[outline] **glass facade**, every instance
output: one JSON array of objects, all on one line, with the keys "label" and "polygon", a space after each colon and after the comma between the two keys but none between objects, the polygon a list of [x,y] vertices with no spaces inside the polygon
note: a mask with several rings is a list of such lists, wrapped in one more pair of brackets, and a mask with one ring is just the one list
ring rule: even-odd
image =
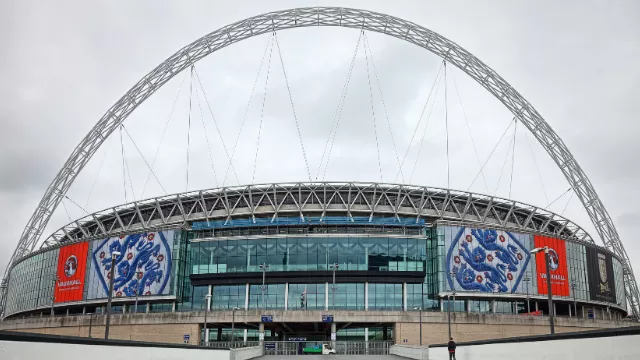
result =
[{"label": "glass facade", "polygon": [[260,264],[269,264],[269,271],[312,271],[331,270],[330,265],[337,263],[340,271],[358,270],[379,271],[424,271],[426,251],[426,239],[399,237],[357,236],[309,236],[303,237],[287,236],[246,239],[195,241],[190,244],[190,254],[191,274],[198,274],[252,272],[260,272]]},{"label": "glass facade", "polygon": [[[295,228],[270,229],[266,235],[260,228],[250,229],[251,235],[244,234],[242,229],[180,231],[173,240],[172,253],[171,289],[169,294],[155,297],[152,302],[140,296],[137,312],[204,311],[207,307],[206,295],[211,294],[211,310],[252,309],[322,310],[326,309],[402,311],[446,311],[449,304],[452,311],[479,313],[526,313],[526,295],[537,295],[536,268],[535,260],[529,262],[521,283],[511,295],[519,299],[508,300],[497,294],[488,299],[476,296],[470,291],[458,292],[456,299],[449,302],[444,297],[450,292],[447,277],[451,276],[446,269],[447,245],[445,241],[445,227],[395,228],[360,228],[354,231],[348,226],[316,227],[312,230]],[[6,311],[7,315],[37,310],[46,314],[52,302],[59,250],[55,249],[23,260],[12,269],[9,283]],[[566,248],[569,283],[573,285],[569,296],[564,297],[565,304],[570,304],[574,298],[578,301],[588,301],[590,296],[587,272],[587,253],[585,244],[566,242]],[[213,274],[223,277],[229,274],[254,273],[250,282],[245,279],[239,283],[227,282],[223,285],[196,285],[192,284],[191,275]],[[260,281],[262,276],[260,264],[269,264],[264,276],[269,277],[271,272],[304,272],[310,279],[297,279],[291,282],[267,283],[263,289]],[[620,306],[627,309],[621,263],[614,257],[613,264],[617,299]],[[348,273],[389,272],[384,281],[355,281]],[[134,298],[114,302],[114,312],[134,312]],[[423,273],[424,279],[408,281],[397,273],[402,271]],[[335,285],[326,274],[331,272],[333,263],[339,264]],[[311,281],[312,272],[323,272],[327,280]],[[82,305],[69,305],[69,313],[82,313]],[[87,313],[94,307],[105,305],[85,305]],[[533,243],[532,237],[524,246],[531,247]],[[537,310],[532,299],[531,311]],[[88,298],[85,286],[84,300]],[[64,303],[55,306],[66,307]]]}]

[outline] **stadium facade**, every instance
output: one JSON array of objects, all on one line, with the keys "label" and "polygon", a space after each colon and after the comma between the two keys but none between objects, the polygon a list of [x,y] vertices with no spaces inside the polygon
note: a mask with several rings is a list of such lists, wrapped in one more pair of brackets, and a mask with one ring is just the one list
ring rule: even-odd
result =
[{"label": "stadium facade", "polygon": [[[559,215],[515,201],[466,192],[415,186],[369,183],[291,183],[224,188],[173,195],[110,208],[70,223],[50,236],[60,245],[46,247],[17,261],[10,271],[3,328],[46,332],[86,330],[86,314],[105,318],[112,254],[116,251],[112,310],[120,327],[152,320],[156,329],[178,323],[191,326],[194,340],[199,339],[204,328],[203,312],[207,310],[210,342],[229,340],[233,325],[236,340],[257,340],[263,330],[274,339],[298,337],[321,340],[329,338],[331,329],[322,325],[322,315],[332,315],[338,326],[334,330],[338,339],[390,340],[415,342],[415,332],[408,341],[407,324],[415,324],[419,312],[441,326],[449,309],[454,313],[456,325],[492,317],[498,325],[524,326],[535,330],[515,330],[514,334],[546,332],[547,284],[543,256],[529,253],[533,248],[547,246],[551,249],[551,279],[555,313],[561,321],[561,331],[617,326],[628,313],[620,259],[604,248],[596,245],[583,229]],[[275,314],[276,320],[265,325],[261,316]],[[459,338],[480,338],[460,330]],[[381,318],[384,314],[394,314],[388,322]],[[183,341],[179,333],[171,341]],[[403,323],[406,335],[398,334]]]}]

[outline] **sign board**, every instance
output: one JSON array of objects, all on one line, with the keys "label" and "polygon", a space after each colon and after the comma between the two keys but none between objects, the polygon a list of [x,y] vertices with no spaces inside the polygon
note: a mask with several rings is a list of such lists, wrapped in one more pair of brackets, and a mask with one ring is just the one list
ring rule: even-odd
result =
[{"label": "sign board", "polygon": [[308,339],[305,337],[290,337],[289,336],[288,341],[305,341]]},{"label": "sign board", "polygon": [[615,282],[614,278],[612,256],[609,254],[592,247],[587,247],[586,256],[587,254],[587,270],[590,294],[590,300],[614,303],[616,302]]},{"label": "sign board", "polygon": [[334,316],[332,315],[322,315],[322,322],[325,323],[329,323],[333,322],[334,318]]},{"label": "sign board", "polygon": [[276,344],[274,343],[265,343],[265,349],[274,349],[276,348]]},{"label": "sign board", "polygon": [[190,335],[189,334],[185,334],[184,333],[183,338],[184,343],[189,343],[190,337]]},{"label": "sign board", "polygon": [[264,340],[264,332],[260,332],[259,335],[259,340],[262,341]]},{"label": "sign board", "polygon": [[65,246],[60,249],[57,267],[57,280],[55,284],[55,289],[54,293],[55,298],[54,302],[58,303],[76,301],[81,301],[83,296],[88,248],[89,243],[84,242]]},{"label": "sign board", "polygon": [[[549,246],[549,262],[551,287],[553,295],[569,297],[570,293],[569,289],[568,272],[566,256],[566,248],[565,241],[559,239],[536,235],[534,237],[534,246],[537,248]],[[547,295],[547,283],[545,254],[541,252],[536,255],[537,281],[539,295]]]},{"label": "sign board", "polygon": [[261,322],[264,323],[269,323],[273,322],[273,315],[262,315],[261,318]]},{"label": "sign board", "polygon": [[331,341],[336,341],[336,334],[337,333],[333,332],[331,334]]},{"label": "sign board", "polygon": [[587,314],[588,312],[588,318],[591,319],[595,319],[594,313],[593,309],[588,309]]}]

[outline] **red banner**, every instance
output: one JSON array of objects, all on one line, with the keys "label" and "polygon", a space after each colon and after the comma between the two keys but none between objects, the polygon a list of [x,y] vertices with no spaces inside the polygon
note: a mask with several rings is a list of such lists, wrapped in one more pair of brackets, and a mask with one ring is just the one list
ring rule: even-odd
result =
[{"label": "red banner", "polygon": [[[548,246],[549,250],[550,261],[549,265],[550,271],[552,290],[552,295],[563,296],[569,296],[569,285],[565,241],[554,238],[534,235],[534,245],[536,248]],[[543,295],[547,295],[547,280],[545,262],[545,253],[542,251],[534,255],[536,259],[538,294]]]},{"label": "red banner", "polygon": [[57,280],[55,288],[55,303],[78,301],[82,301],[84,287],[86,266],[88,247],[88,242],[85,242],[62,247],[59,254],[57,272]]}]

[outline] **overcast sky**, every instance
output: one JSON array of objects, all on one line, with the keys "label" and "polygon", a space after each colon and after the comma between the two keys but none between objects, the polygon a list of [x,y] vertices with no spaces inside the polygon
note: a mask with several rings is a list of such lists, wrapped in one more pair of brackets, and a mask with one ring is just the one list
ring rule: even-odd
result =
[{"label": "overcast sky", "polygon": [[[197,2],[139,1],[3,1],[0,9],[0,225],[4,235],[0,243],[0,269],[4,269],[24,227],[45,190],[75,146],[117,99],[154,67],[183,46],[227,24],[266,12],[294,7],[324,5],[363,8],[397,16],[429,28],[454,41],[488,64],[529,100],[564,141],[591,180],[618,228],[637,275],[640,269],[640,246],[634,237],[640,231],[638,146],[640,102],[640,21],[640,4],[636,1],[536,1],[526,5],[510,1],[427,2],[423,1],[273,1]],[[252,38],[215,53],[195,66],[203,87],[187,73],[179,74],[142,105],[124,122],[136,145],[124,134],[121,146],[119,131],[113,134],[77,178],[64,203],[54,214],[45,235],[84,213],[80,206],[91,212],[125,202],[122,156],[124,146],[127,201],[165,194],[152,176],[145,188],[149,171],[136,146],[151,164],[156,153],[155,173],[168,193],[238,184],[308,180],[281,64],[284,62],[312,179],[378,181],[383,180],[466,190],[512,118],[500,103],[458,69],[449,67],[447,86],[451,180],[447,181],[444,81],[436,79],[442,60],[424,50],[391,37],[368,33],[366,39],[372,54],[365,54],[361,37],[326,173],[320,163],[360,34],[354,29],[309,28],[284,31],[276,34],[282,57],[268,35]],[[569,187],[559,170],[523,126],[518,126],[513,147],[513,131],[508,132],[471,189],[545,207]],[[570,218],[597,237],[579,201],[568,192],[549,208]],[[238,138],[233,164],[238,178],[232,173],[223,181],[228,162],[221,139],[231,153]],[[434,91],[421,121],[420,115],[432,86]],[[189,184],[186,169],[188,132],[189,136]],[[406,155],[402,175],[398,176],[398,164]],[[515,148],[513,182],[511,176],[512,148]],[[209,106],[221,130],[218,134]],[[246,123],[238,136],[246,112]]]}]

